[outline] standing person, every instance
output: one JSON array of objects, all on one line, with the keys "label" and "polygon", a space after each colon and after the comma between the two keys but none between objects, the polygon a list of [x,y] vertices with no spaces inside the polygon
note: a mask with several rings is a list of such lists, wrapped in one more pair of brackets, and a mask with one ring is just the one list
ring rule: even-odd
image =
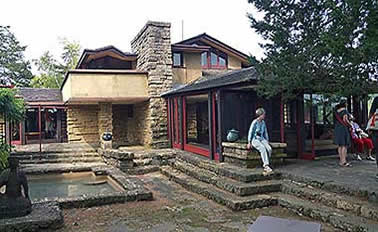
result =
[{"label": "standing person", "polygon": [[347,162],[346,158],[347,154],[347,150],[351,143],[349,128],[351,127],[351,123],[349,121],[348,116],[349,114],[347,110],[347,104],[346,100],[341,100],[339,104],[336,107],[336,109],[334,113],[334,120],[335,128],[334,132],[335,134],[334,139],[334,143],[339,146],[338,147],[339,161],[339,165],[343,167],[351,167],[351,164]]},{"label": "standing person", "polygon": [[372,103],[369,114],[369,118],[371,118],[371,117],[376,111],[377,108],[378,110],[378,96],[376,97],[375,97]]},{"label": "standing person", "polygon": [[250,126],[248,134],[248,143],[247,148],[251,150],[252,146],[258,150],[261,156],[262,161],[264,170],[263,174],[266,175],[272,173],[272,170],[269,165],[269,157],[271,156],[272,150],[271,146],[269,144],[269,138],[266,125],[264,120],[265,118],[265,111],[263,108],[259,108],[256,110],[256,114],[257,118],[253,120]]},{"label": "standing person", "polygon": [[[371,132],[372,136],[372,138],[374,145],[376,149],[375,150],[377,166],[378,168],[378,150],[377,152],[378,144],[378,109],[376,109],[375,113],[372,115],[368,122],[367,126],[367,130]],[[376,176],[376,177],[378,181],[378,173]]]},{"label": "standing person", "polygon": [[366,159],[368,160],[375,161],[375,159],[372,155],[372,151],[374,147],[372,141],[369,137],[368,139],[368,134],[365,133],[355,121],[355,119],[352,114],[351,116],[350,114],[350,121],[352,125],[352,127],[351,136],[354,144],[356,145],[358,154],[357,155],[357,160],[362,161],[362,159],[360,156],[364,151],[365,147],[367,148],[368,152]]}]

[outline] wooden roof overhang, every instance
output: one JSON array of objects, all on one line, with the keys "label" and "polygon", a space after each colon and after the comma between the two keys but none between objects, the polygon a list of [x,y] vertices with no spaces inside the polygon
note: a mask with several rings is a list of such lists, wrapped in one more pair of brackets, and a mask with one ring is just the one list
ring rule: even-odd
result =
[{"label": "wooden roof overhang", "polygon": [[248,55],[236,49],[235,49],[228,45],[220,41],[215,38],[210,36],[205,33],[199,35],[182,41],[174,44],[174,45],[185,44],[192,44],[198,41],[200,41],[223,52],[227,54],[231,55],[241,60],[244,64],[248,64]]},{"label": "wooden roof overhang", "polygon": [[245,91],[255,89],[257,85],[257,79],[258,81],[257,73],[253,67],[244,69],[236,70],[213,77],[206,77],[209,79],[203,80],[199,80],[177,88],[167,92],[161,95],[161,96],[166,98],[172,96],[179,96],[192,95],[210,92],[211,91],[224,90],[229,89],[227,90]]},{"label": "wooden roof overhang", "polygon": [[179,44],[175,44],[173,45],[172,46],[172,51],[175,52],[183,52],[200,53],[205,52],[210,50],[212,48],[209,46],[201,46],[193,45]]},{"label": "wooden roof overhang", "polygon": [[135,96],[131,97],[94,97],[90,98],[86,97],[81,98],[79,97],[75,97],[68,100],[70,101],[65,102],[65,105],[90,105],[97,104],[103,102],[111,102],[114,104],[133,104],[147,101],[151,98],[144,96]]},{"label": "wooden roof overhang", "polygon": [[82,54],[76,66],[76,70],[77,69],[81,68],[83,64],[90,62],[92,60],[107,56],[113,57],[113,58],[125,61],[136,61],[137,59],[137,54],[123,52],[115,47],[110,45],[105,47],[92,50],[90,49],[85,49]]}]

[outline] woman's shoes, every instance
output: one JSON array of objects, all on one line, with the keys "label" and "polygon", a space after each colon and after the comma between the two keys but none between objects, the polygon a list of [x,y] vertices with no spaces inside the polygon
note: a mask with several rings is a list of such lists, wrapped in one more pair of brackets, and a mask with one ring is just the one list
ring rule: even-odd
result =
[{"label": "woman's shoes", "polygon": [[353,157],[355,160],[362,161],[362,159],[360,155],[358,154],[353,154]]},{"label": "woman's shoes", "polygon": [[344,163],[339,163],[339,166],[342,167],[352,167],[351,163],[346,162]]},{"label": "woman's shoes", "polygon": [[263,171],[263,175],[269,175],[273,173],[273,171],[268,165],[266,166],[265,166]]},{"label": "woman's shoes", "polygon": [[369,155],[369,157],[368,155],[366,159],[371,161],[375,161],[376,160],[373,156]]}]

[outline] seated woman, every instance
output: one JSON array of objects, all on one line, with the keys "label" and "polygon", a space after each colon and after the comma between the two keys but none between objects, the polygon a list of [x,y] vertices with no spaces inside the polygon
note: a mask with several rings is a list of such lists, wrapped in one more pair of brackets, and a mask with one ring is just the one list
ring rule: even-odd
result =
[{"label": "seated woman", "polygon": [[351,116],[350,114],[350,119],[352,126],[351,136],[354,144],[356,145],[358,154],[356,158],[361,161],[362,159],[360,155],[364,152],[365,145],[367,147],[368,153],[366,159],[369,160],[375,161],[375,159],[372,155],[372,151],[374,147],[371,139],[369,137],[368,139],[368,134],[363,131],[355,121],[355,119],[352,114]]},{"label": "seated woman", "polygon": [[272,149],[269,144],[269,139],[266,125],[264,120],[265,116],[265,111],[263,108],[259,108],[256,110],[256,114],[257,118],[253,120],[250,126],[248,134],[248,144],[246,148],[251,149],[252,146],[257,149],[260,153],[263,163],[264,173],[262,174],[266,175],[272,173],[272,169],[269,166],[269,157],[270,157],[272,153]]}]

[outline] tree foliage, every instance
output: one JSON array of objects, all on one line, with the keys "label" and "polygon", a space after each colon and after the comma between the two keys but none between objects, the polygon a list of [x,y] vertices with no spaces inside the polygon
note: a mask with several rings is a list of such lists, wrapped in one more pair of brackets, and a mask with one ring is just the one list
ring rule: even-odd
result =
[{"label": "tree foliage", "polygon": [[17,93],[15,89],[5,88],[0,88],[0,114],[6,115],[5,116],[5,118],[10,121],[20,121],[24,119],[25,111],[25,104],[23,98],[19,97],[16,96]]},{"label": "tree foliage", "polygon": [[74,41],[70,41],[66,39],[62,39],[60,42],[62,46],[63,51],[60,58],[61,58],[62,62],[59,62],[48,50],[38,59],[33,61],[38,68],[39,74],[32,79],[31,86],[37,88],[59,88],[63,81],[65,73],[69,70],[75,68],[79,58],[81,47],[79,43]]},{"label": "tree foliage", "polygon": [[0,26],[0,84],[5,85],[28,86],[32,78],[32,74],[30,70],[30,62],[26,61],[23,54],[27,46],[22,46],[15,36],[10,30],[9,26]]},{"label": "tree foliage", "polygon": [[255,65],[262,77],[257,91],[262,95],[270,97],[281,93],[285,99],[291,99],[304,92],[320,93],[339,96],[358,95],[366,93],[372,79],[377,77],[378,46],[377,35],[378,31],[377,0],[363,0],[359,1],[347,0],[249,0],[259,11],[264,13],[263,19],[259,19],[253,15],[248,15],[251,21],[251,27],[268,42],[260,45],[265,49],[266,57],[260,62],[253,58],[250,59]]}]

